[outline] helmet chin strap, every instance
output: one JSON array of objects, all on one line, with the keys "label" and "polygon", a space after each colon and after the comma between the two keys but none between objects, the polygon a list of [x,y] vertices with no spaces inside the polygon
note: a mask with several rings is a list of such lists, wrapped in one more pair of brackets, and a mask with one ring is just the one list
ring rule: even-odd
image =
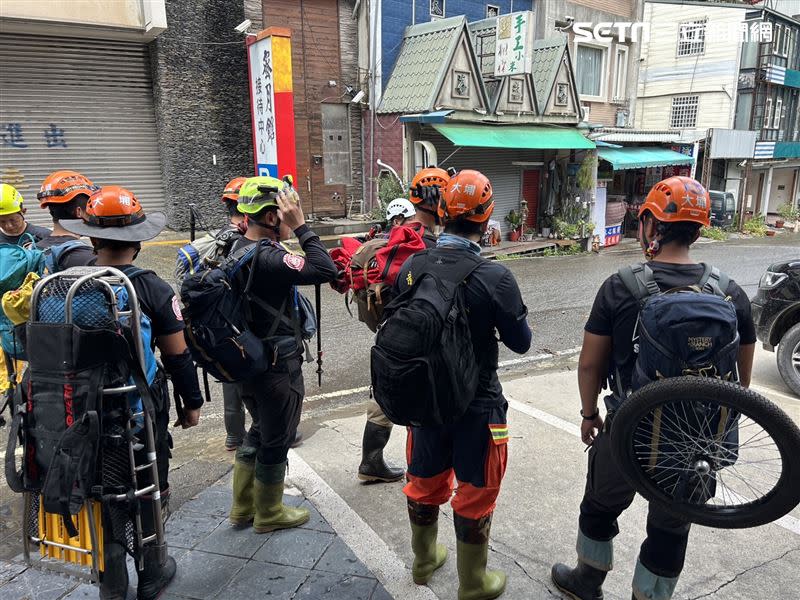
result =
[{"label": "helmet chin strap", "polygon": [[273,233],[277,240],[280,240],[280,228],[281,222],[282,221],[278,220],[277,224],[273,226],[262,223],[258,221],[254,220],[248,218],[248,224],[254,224],[261,228]]}]

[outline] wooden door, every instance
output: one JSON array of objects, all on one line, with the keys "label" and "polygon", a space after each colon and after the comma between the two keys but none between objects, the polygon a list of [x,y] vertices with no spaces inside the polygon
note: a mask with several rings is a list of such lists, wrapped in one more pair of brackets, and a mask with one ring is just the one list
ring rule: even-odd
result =
[{"label": "wooden door", "polygon": [[522,198],[527,202],[528,213],[525,228],[529,229],[537,230],[540,186],[540,170],[536,169],[523,170],[522,179]]}]

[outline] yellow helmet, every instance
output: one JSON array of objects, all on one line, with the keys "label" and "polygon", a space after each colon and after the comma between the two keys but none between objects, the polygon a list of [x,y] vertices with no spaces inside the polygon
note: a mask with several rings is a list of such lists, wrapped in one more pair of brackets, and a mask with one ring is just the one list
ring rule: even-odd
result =
[{"label": "yellow helmet", "polygon": [[3,182],[0,186],[0,216],[12,214],[22,211],[23,197],[14,187]]}]

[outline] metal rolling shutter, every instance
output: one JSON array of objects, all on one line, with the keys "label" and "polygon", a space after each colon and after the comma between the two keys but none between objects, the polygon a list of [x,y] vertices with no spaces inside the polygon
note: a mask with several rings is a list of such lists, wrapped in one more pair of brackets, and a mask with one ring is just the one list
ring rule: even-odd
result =
[{"label": "metal rolling shutter", "polygon": [[[42,181],[50,172],[61,169],[72,169],[83,173],[99,185],[117,184],[131,189],[147,210],[163,210],[165,196],[160,163],[148,49],[143,43],[0,34],[0,136],[0,178],[18,187],[25,198],[29,221],[39,224],[50,223],[49,213],[38,208],[36,196]],[[45,132],[50,132],[51,124],[62,131],[66,148],[56,144],[60,138],[50,135],[50,148]],[[14,138],[17,125],[23,139]]]},{"label": "metal rolling shutter", "polygon": [[492,182],[495,204],[492,219],[498,221],[504,234],[510,226],[504,217],[513,209],[519,211],[521,195],[521,172],[523,167],[511,163],[515,161],[542,161],[544,155],[542,150],[525,150],[470,147],[461,147],[454,153],[456,147],[448,140],[432,129],[426,129],[422,138],[432,142],[436,148],[440,166],[444,168],[453,167],[457,169],[476,169],[485,174]]}]

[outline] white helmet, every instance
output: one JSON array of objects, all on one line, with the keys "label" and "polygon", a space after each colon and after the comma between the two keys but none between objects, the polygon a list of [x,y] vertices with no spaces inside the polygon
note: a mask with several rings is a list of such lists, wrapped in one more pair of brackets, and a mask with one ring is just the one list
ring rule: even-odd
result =
[{"label": "white helmet", "polygon": [[402,198],[396,198],[389,203],[386,209],[386,220],[390,221],[394,218],[400,216],[407,218],[409,218],[415,215],[416,211],[413,204],[408,199]]}]

